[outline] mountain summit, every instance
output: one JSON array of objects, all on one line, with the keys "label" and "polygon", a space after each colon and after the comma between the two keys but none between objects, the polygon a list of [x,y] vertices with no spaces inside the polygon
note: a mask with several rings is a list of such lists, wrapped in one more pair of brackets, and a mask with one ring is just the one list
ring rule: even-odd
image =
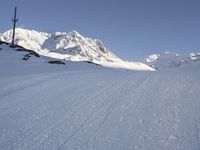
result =
[{"label": "mountain summit", "polygon": [[[88,38],[84,37],[76,31],[68,32],[70,33],[60,32],[56,32],[51,34],[42,32],[38,32],[33,30],[29,30],[18,28],[16,30],[16,44],[35,51],[41,55],[44,55],[50,57],[61,59],[76,61],[107,61],[111,62],[116,61],[121,61],[121,60],[108,50],[103,44],[100,40]],[[11,42],[12,36],[12,30],[9,30],[1,35],[0,40],[8,42]]]}]

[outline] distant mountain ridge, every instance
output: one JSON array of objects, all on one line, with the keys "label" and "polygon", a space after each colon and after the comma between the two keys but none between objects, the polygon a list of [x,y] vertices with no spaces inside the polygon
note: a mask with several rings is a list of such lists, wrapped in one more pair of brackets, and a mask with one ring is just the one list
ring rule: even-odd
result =
[{"label": "distant mountain ridge", "polygon": [[182,56],[176,53],[167,51],[165,53],[161,54],[154,54],[150,55],[146,58],[144,63],[148,65],[157,70],[171,69],[173,68],[182,67],[186,65],[198,63],[200,63],[200,52],[194,52],[189,54],[185,56]]}]

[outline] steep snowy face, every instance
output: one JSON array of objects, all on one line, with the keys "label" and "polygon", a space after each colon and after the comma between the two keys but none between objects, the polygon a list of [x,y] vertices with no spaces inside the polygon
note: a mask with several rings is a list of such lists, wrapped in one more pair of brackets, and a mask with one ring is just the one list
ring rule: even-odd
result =
[{"label": "steep snowy face", "polygon": [[157,69],[155,70],[159,70],[175,68],[183,66],[187,64],[196,63],[200,62],[200,53],[191,53],[187,56],[180,56],[179,54],[167,51],[168,52],[166,52],[162,54],[155,54],[151,55],[146,58],[145,63],[152,67],[153,68]]},{"label": "steep snowy face", "polygon": [[53,34],[51,34],[51,37],[47,40],[46,40],[42,46],[43,49],[47,49],[51,51],[52,52],[57,52],[61,54],[67,54],[71,56],[66,58],[73,60],[80,60],[99,61],[107,61],[111,62],[116,61],[120,61],[120,59],[118,58],[106,48],[100,40],[93,39],[84,37],[77,32],[75,31],[73,31],[69,33],[63,33],[57,32]]},{"label": "steep snowy face", "polygon": [[[17,28],[16,31],[16,44],[20,45],[28,49],[31,49],[42,55],[55,58],[76,61],[106,61],[111,62],[122,61],[117,57],[110,51],[106,48],[100,40],[93,39],[84,37],[77,32],[75,31],[68,33],[62,32],[58,32],[51,34],[46,33],[42,32],[32,31],[34,30],[28,30]],[[12,30],[10,30],[0,35],[0,40],[8,42],[11,42],[12,38]]]}]

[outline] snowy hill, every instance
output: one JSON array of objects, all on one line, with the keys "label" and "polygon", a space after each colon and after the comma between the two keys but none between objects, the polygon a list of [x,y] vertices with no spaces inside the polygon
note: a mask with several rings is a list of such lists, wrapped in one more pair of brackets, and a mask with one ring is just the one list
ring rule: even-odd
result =
[{"label": "snowy hill", "polygon": [[0,131],[0,150],[200,150],[200,142],[199,138],[200,134],[200,85],[200,64],[193,63],[181,69],[173,69],[166,71],[143,72],[133,71],[127,71],[116,69],[110,69],[82,62],[65,62],[67,65],[54,65],[46,63],[53,58],[31,55],[28,61],[22,59],[26,54],[30,54],[32,51],[16,51],[20,48],[11,48],[5,44],[0,44]]},{"label": "snowy hill", "polygon": [[103,67],[99,65],[95,65],[91,63],[85,62],[79,62],[65,61],[53,58],[46,57],[44,56],[38,55],[35,51],[23,48],[24,47],[18,46],[10,47],[9,43],[3,42],[0,41],[0,67],[1,71],[0,73],[0,77],[9,76],[16,75],[14,76],[31,74],[42,73],[43,71],[48,72],[54,72],[55,70],[60,71],[68,70],[72,71],[81,70],[90,70],[102,68],[100,69],[104,68]]},{"label": "snowy hill", "polygon": [[186,65],[190,65],[196,63],[200,63],[200,53],[196,52],[197,53],[190,53],[190,54],[186,56],[182,56],[176,53],[170,52],[166,51],[168,52],[166,52],[162,54],[153,54],[147,57],[144,63],[148,65],[157,70],[169,69],[176,68],[184,67]]},{"label": "snowy hill", "polygon": [[[136,70],[153,70],[152,68],[142,63],[138,62],[129,62],[123,61],[112,53],[111,51],[106,48],[100,40],[88,38],[81,35],[76,31],[70,32],[71,33],[60,32],[52,33],[52,34],[34,31],[32,30],[27,30],[18,28],[17,30],[16,28],[16,44],[32,50],[43,56],[60,59],[64,60],[77,61],[89,61],[94,63],[103,65],[109,67],[122,68]],[[1,35],[0,38],[1,41],[11,42],[12,36],[12,30],[9,30]]]}]

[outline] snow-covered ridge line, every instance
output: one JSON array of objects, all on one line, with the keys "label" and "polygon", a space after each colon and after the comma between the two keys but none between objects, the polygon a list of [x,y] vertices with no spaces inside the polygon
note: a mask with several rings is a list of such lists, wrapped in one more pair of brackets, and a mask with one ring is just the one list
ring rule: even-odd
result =
[{"label": "snow-covered ridge line", "polygon": [[[43,56],[59,59],[71,61],[87,61],[102,65],[108,67],[120,68],[127,69],[136,70],[153,71],[154,69],[142,63],[132,62],[127,62],[122,60],[112,53],[109,49],[104,46],[103,42],[97,39],[93,39],[83,36],[76,31],[68,32],[70,33],[62,32],[56,32],[51,34],[43,32],[39,32],[32,30],[17,28],[16,31],[15,40],[16,44],[24,47],[25,48],[33,50],[37,53]],[[0,38],[1,41],[11,42],[12,38],[12,30],[9,30],[1,35]]]},{"label": "snow-covered ridge line", "polygon": [[195,52],[187,54],[189,55],[183,56],[182,56],[176,53],[167,51],[168,52],[166,52],[162,54],[154,54],[150,55],[146,58],[145,63],[146,64],[156,69],[157,70],[169,69],[174,68],[180,67],[191,64],[196,63],[200,63],[200,52]]}]

